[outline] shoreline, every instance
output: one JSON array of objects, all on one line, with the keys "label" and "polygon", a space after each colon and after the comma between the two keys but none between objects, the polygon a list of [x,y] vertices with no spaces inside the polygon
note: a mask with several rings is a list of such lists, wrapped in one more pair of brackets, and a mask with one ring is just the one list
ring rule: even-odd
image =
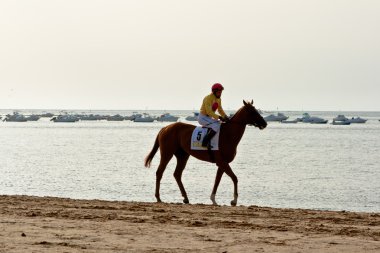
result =
[{"label": "shoreline", "polygon": [[380,248],[380,213],[372,213],[341,211],[329,211],[262,207],[256,206],[216,206],[200,204],[183,205],[179,204],[73,199],[52,197],[39,197],[20,195],[0,195],[0,252],[199,252],[364,252],[378,252]]}]

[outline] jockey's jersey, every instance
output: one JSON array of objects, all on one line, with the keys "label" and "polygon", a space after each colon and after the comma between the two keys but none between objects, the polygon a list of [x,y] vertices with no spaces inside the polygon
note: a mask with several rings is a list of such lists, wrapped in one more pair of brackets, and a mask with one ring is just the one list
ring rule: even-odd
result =
[{"label": "jockey's jersey", "polygon": [[222,117],[226,117],[226,115],[222,107],[221,100],[221,99],[216,97],[212,92],[210,95],[206,96],[203,100],[202,107],[201,105],[200,113],[201,113],[208,116],[213,118],[218,119],[219,117],[220,116],[215,113],[216,109]]}]

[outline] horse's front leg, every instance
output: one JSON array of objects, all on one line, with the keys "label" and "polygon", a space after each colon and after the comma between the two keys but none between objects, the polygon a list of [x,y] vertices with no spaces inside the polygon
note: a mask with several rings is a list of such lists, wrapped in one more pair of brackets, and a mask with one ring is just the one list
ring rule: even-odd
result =
[{"label": "horse's front leg", "polygon": [[221,163],[223,164],[219,165],[219,169],[220,167],[224,173],[225,172],[232,180],[234,184],[234,198],[231,202],[232,207],[237,205],[238,193],[238,180],[236,176],[232,170],[229,164],[227,163]]},{"label": "horse's front leg", "polygon": [[213,205],[217,205],[217,201],[216,203],[215,198],[217,190],[218,187],[222,176],[224,172],[220,167],[219,167],[217,171],[214,185],[211,196],[210,197],[210,198],[213,203]]},{"label": "horse's front leg", "polygon": [[181,179],[182,178],[182,174],[187,162],[189,155],[187,154],[182,154],[182,155],[177,153],[176,155],[177,157],[177,165],[174,174],[174,176],[176,180],[182,195],[184,199],[183,200],[184,203],[187,204],[189,203],[189,200],[186,192]]}]

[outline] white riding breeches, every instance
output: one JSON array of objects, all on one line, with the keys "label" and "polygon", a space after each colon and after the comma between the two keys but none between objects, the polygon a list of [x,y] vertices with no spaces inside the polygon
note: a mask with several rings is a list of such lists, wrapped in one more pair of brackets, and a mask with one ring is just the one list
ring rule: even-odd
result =
[{"label": "white riding breeches", "polygon": [[221,125],[220,121],[203,114],[200,113],[198,117],[198,123],[204,127],[212,128],[215,132],[219,132]]}]

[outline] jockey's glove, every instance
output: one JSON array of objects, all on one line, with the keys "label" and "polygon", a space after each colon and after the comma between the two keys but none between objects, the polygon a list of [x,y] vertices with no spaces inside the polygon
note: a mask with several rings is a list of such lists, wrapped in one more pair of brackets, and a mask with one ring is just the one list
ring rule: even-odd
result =
[{"label": "jockey's glove", "polygon": [[226,115],[226,117],[219,116],[219,120],[221,120],[223,122],[228,122],[229,120],[229,119]]}]

